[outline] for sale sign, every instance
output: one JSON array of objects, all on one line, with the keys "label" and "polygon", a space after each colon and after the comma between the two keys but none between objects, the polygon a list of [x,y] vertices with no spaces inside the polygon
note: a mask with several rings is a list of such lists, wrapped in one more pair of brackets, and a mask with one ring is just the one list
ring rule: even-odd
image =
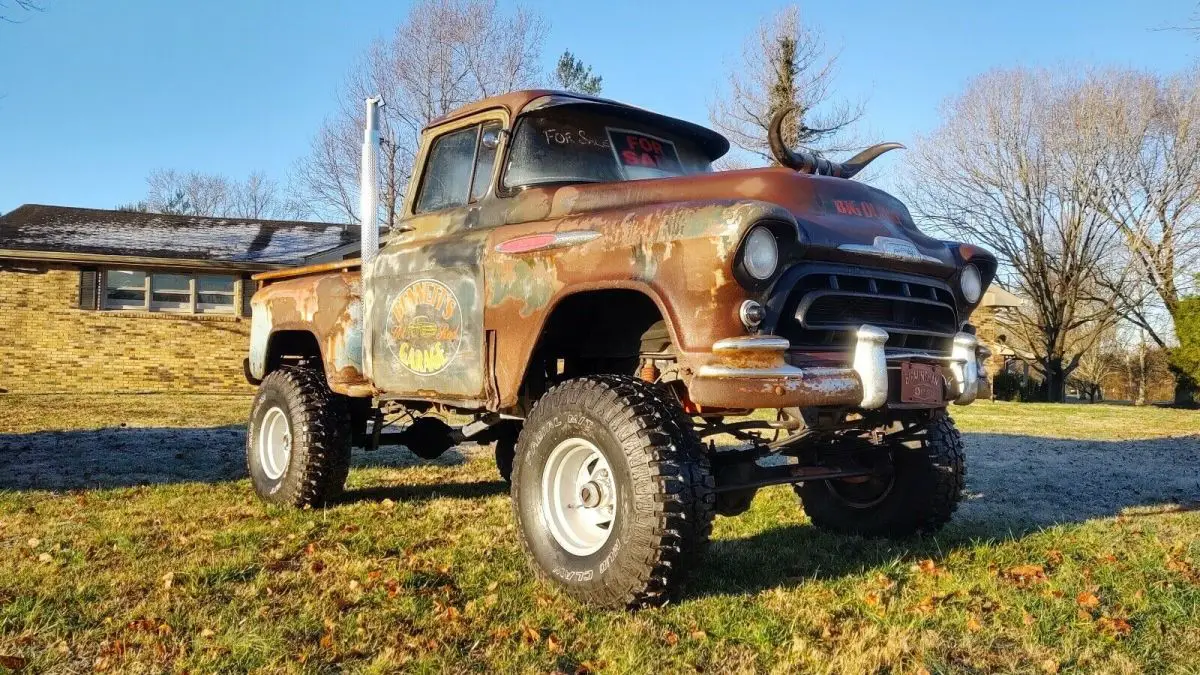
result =
[{"label": "for sale sign", "polygon": [[607,132],[618,163],[624,167],[656,170],[669,175],[681,175],[683,171],[675,145],[670,141],[639,132],[609,128]]}]

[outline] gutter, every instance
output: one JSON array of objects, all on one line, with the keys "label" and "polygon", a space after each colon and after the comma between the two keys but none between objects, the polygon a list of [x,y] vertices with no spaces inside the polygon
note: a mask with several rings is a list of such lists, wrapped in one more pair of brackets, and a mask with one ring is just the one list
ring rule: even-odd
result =
[{"label": "gutter", "polygon": [[156,267],[247,271],[254,272],[262,272],[290,267],[289,263],[273,263],[230,261],[222,261],[209,259],[167,258],[105,254],[19,250],[15,249],[0,249],[0,259],[73,263],[87,263],[113,265],[123,264]]}]

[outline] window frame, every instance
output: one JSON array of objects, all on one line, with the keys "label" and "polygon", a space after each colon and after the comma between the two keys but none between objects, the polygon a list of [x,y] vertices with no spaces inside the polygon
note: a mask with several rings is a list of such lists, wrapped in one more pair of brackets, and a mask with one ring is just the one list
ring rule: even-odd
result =
[{"label": "window frame", "polygon": [[[430,140],[420,183],[413,205],[415,215],[424,215],[464,207],[470,204],[470,195],[472,191],[476,164],[479,150],[480,133],[482,122],[449,130]],[[455,203],[425,210],[418,210],[431,172],[429,164],[438,143],[455,134],[462,134],[472,129],[474,126],[474,139],[470,164],[470,176],[467,182],[467,188],[461,203]]]},{"label": "window frame", "polygon": [[[403,219],[416,218],[421,219],[431,215],[457,209],[468,208],[491,196],[502,196],[496,188],[496,182],[506,156],[511,128],[511,115],[505,107],[493,107],[473,113],[426,131],[422,134],[420,149],[414,163],[415,169],[404,197]],[[427,176],[430,151],[436,141],[446,135],[472,127],[476,127],[476,142],[473,163],[477,160],[482,127],[492,122],[498,122],[500,126],[500,137],[491,173],[486,177],[489,182],[489,190],[477,200],[471,202],[469,190],[467,195],[468,201],[461,205],[434,210],[417,211],[417,202]],[[478,175],[473,169],[472,185]],[[437,131],[436,135],[429,136],[433,131]]]},{"label": "window frame", "polygon": [[[96,310],[110,312],[151,313],[178,316],[223,316],[240,317],[244,316],[239,299],[244,291],[246,281],[239,272],[223,273],[183,270],[112,266],[101,268],[97,276],[98,300]],[[109,297],[109,275],[114,272],[140,273],[144,275],[143,284],[143,300],[140,306],[111,304]],[[180,306],[167,307],[155,306],[153,278],[157,275],[172,275],[185,277],[187,281],[188,300]],[[229,300],[228,306],[201,302],[199,298],[201,294],[198,281],[200,277],[223,277],[233,281],[232,291],[208,291],[203,294],[227,296]],[[180,290],[171,289],[172,293],[181,294]],[[207,309],[201,305],[211,305]]]}]

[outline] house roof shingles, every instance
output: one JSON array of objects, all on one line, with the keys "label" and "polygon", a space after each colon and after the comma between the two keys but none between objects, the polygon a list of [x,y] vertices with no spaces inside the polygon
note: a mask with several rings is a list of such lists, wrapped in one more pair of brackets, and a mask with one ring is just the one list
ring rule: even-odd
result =
[{"label": "house roof shingles", "polygon": [[199,259],[234,263],[289,264],[301,263],[306,257],[350,242],[356,238],[355,228],[329,223],[172,215],[26,204],[0,217],[0,249],[176,259]]}]

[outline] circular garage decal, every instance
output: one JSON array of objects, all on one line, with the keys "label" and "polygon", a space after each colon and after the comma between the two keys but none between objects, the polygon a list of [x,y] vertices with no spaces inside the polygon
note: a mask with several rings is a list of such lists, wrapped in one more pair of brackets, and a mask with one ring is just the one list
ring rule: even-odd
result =
[{"label": "circular garage decal", "polygon": [[386,326],[387,340],[392,353],[406,370],[421,376],[435,375],[445,369],[458,354],[462,340],[462,316],[458,299],[448,286],[434,279],[422,279],[409,283],[391,303]]}]

